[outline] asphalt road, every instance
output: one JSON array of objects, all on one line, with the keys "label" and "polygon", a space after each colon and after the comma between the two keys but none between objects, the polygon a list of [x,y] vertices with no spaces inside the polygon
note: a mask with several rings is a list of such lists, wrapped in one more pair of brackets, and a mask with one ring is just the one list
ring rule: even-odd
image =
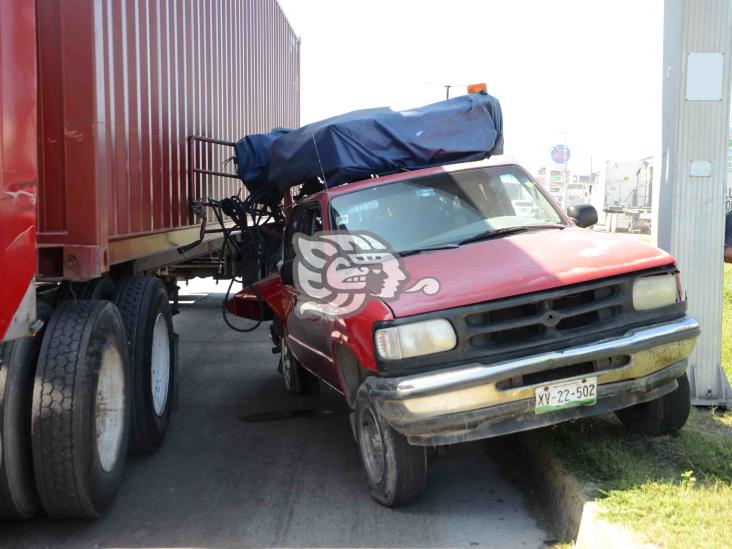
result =
[{"label": "asphalt road", "polygon": [[92,523],[39,520],[17,524],[0,524],[0,546],[89,546],[164,547],[197,546],[219,547],[248,546],[372,547],[376,546],[445,547],[539,547],[548,536],[529,513],[523,496],[505,477],[505,465],[497,464],[485,442],[452,446],[445,456],[431,458],[425,497],[409,507],[391,510],[378,505],[368,494],[347,418],[347,409],[337,394],[325,389],[319,398],[288,396],[276,371],[277,355],[273,356],[266,326],[250,334],[238,334],[226,328],[221,318],[221,295],[211,294],[188,306],[174,320],[180,337],[180,402],[163,448],[151,458],[130,457],[123,488],[108,517]]}]

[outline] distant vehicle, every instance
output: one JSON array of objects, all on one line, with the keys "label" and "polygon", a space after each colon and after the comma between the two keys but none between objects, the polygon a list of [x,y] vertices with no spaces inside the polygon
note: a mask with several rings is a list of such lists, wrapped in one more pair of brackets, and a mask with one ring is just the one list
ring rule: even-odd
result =
[{"label": "distant vehicle", "polygon": [[636,161],[618,162],[608,161],[599,181],[593,188],[591,202],[599,212],[599,224],[604,226],[610,232],[634,232],[651,233],[651,218],[653,171],[653,157],[648,157]]},{"label": "distant vehicle", "polygon": [[516,216],[523,217],[533,218],[535,213],[535,206],[533,202],[526,200],[513,200],[512,205]]},{"label": "distant vehicle", "polygon": [[589,200],[589,185],[584,183],[569,183],[567,190],[566,207],[573,206],[573,205],[587,203]]}]

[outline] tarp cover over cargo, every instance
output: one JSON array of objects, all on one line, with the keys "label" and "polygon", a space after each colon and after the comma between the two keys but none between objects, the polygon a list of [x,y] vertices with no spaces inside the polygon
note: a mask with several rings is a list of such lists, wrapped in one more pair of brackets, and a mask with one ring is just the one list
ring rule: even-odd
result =
[{"label": "tarp cover over cargo", "polygon": [[249,191],[257,196],[260,202],[278,202],[289,188],[301,184],[324,179],[328,187],[369,178],[373,175],[381,175],[452,163],[480,160],[502,152],[503,144],[501,107],[497,99],[485,93],[472,93],[411,110],[395,111],[389,108],[378,108],[355,111],[310,124],[295,130],[274,129],[272,133],[251,135],[239,141],[236,147],[237,170]]}]

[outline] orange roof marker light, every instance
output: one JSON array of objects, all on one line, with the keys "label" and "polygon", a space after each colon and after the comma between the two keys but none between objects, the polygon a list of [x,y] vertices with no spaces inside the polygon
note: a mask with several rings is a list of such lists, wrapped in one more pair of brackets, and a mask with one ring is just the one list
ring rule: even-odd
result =
[{"label": "orange roof marker light", "polygon": [[487,93],[487,85],[484,83],[477,83],[475,84],[471,84],[467,86],[467,91],[469,94],[472,93]]}]

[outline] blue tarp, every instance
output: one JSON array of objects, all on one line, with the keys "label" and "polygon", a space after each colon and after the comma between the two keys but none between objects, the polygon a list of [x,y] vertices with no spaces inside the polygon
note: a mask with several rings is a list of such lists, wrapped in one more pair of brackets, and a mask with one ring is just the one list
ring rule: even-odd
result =
[{"label": "blue tarp", "polygon": [[250,193],[257,196],[257,202],[268,203],[277,203],[281,197],[276,186],[269,185],[269,157],[273,141],[293,130],[277,128],[266,134],[255,134],[246,136],[235,144],[235,156],[237,167],[237,174],[242,180]]},{"label": "blue tarp", "polygon": [[503,145],[501,108],[497,99],[484,93],[473,93],[412,110],[396,111],[386,108],[359,110],[307,125],[295,130],[249,136],[237,143],[236,156],[239,174],[251,192],[256,189],[270,197],[281,196],[292,186],[324,178],[328,187],[369,178],[373,174],[380,175],[452,163],[480,160],[502,152]]}]

